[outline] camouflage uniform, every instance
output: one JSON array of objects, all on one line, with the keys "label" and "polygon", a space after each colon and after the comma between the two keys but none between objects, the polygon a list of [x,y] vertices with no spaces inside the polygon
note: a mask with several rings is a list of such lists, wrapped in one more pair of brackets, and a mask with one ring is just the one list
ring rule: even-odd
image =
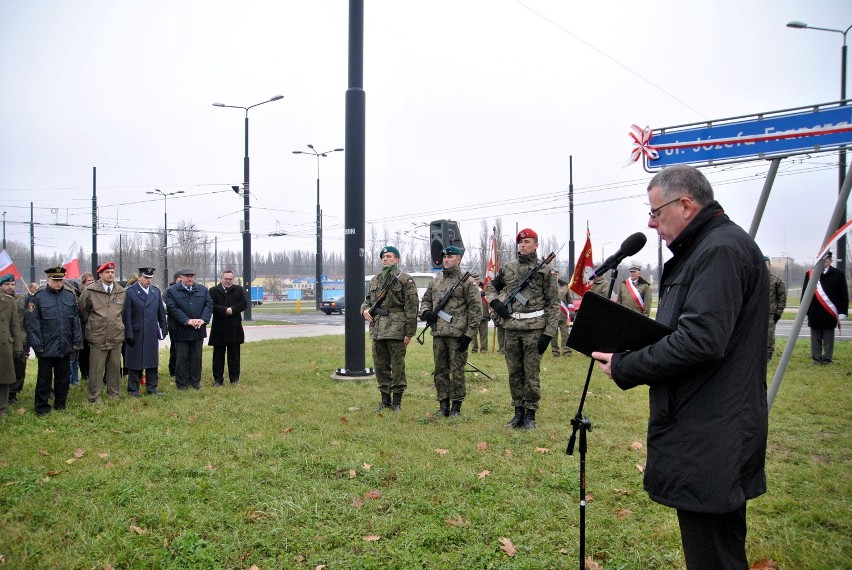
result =
[{"label": "camouflage uniform", "polygon": [[593,292],[605,297],[609,298],[608,296],[610,283],[610,279],[600,276],[595,278],[592,285],[590,289]]},{"label": "camouflage uniform", "polygon": [[365,301],[361,306],[362,313],[371,307],[382,291],[386,282],[392,280],[395,275],[399,275],[398,280],[391,286],[387,296],[369,326],[370,335],[373,340],[372,347],[372,354],[379,390],[383,396],[404,392],[407,386],[405,370],[405,358],[406,348],[403,342],[404,337],[414,337],[416,333],[416,324],[418,304],[417,289],[413,279],[408,275],[395,268],[384,277],[381,272],[371,279]]},{"label": "camouflage uniform", "polygon": [[775,334],[776,324],[786,307],[787,293],[784,283],[780,278],[770,271],[769,296],[769,316],[768,339],[767,352],[768,350],[768,359],[772,358],[775,348]]},{"label": "camouflage uniform", "polygon": [[[467,349],[461,350],[459,344],[464,336],[472,340],[477,337],[482,313],[482,303],[477,285],[471,278],[457,287],[450,299],[442,310],[453,319],[449,322],[439,316],[432,330],[433,342],[433,352],[435,365],[434,380],[438,401],[451,400],[455,403],[463,401],[466,395],[465,366],[467,359]],[[461,277],[459,269],[445,270],[432,281],[424,294],[419,312],[434,310],[443,296]]]},{"label": "camouflage uniform", "polygon": [[[527,410],[538,410],[540,397],[540,356],[536,347],[542,334],[552,337],[556,335],[560,315],[557,282],[548,265],[543,265],[522,292],[529,302],[525,306],[516,301],[512,308],[514,316],[502,320],[501,325],[504,329],[506,342],[505,350],[512,404],[515,408],[521,407]],[[504,265],[496,277],[487,285],[486,296],[489,303],[499,299],[501,290],[504,298],[539,262],[535,253],[518,256],[518,261],[511,261]],[[539,312],[538,316],[526,319],[520,315]]]},{"label": "camouflage uniform", "polygon": [[[9,402],[14,404],[17,400],[17,395],[23,390],[26,374],[26,370],[30,349],[28,336],[24,333],[23,357],[15,360],[14,364],[16,379],[15,383],[10,387],[9,394]],[[30,294],[16,294],[14,298],[18,314],[20,324],[23,331],[26,331],[25,322],[27,300]]]},{"label": "camouflage uniform", "polygon": [[[558,334],[553,336],[551,343],[551,350],[554,357],[558,357],[561,355],[571,356],[572,350],[566,345],[570,331],[570,327],[568,317],[560,310],[559,315]],[[559,285],[558,288],[559,300],[565,302],[566,306],[571,303],[570,294],[568,290],[568,284],[558,280]]]}]

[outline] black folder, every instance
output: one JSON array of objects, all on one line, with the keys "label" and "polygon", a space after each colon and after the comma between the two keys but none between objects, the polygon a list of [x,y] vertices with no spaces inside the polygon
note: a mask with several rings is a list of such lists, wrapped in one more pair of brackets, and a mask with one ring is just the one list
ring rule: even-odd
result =
[{"label": "black folder", "polygon": [[656,342],[673,331],[671,328],[593,292],[586,292],[582,298],[581,306],[576,315],[567,342],[568,346],[588,356],[594,351],[612,353],[637,350]]}]

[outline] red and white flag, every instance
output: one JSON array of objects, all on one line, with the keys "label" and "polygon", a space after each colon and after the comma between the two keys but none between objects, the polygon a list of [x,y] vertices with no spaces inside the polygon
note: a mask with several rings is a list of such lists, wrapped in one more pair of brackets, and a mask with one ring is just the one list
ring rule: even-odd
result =
[{"label": "red and white flag", "polygon": [[572,277],[569,285],[569,289],[581,297],[592,288],[593,281],[592,275],[594,271],[594,265],[592,255],[592,245],[590,239],[590,233],[587,228],[587,237],[586,242],[576,263]]},{"label": "red and white flag", "polygon": [[61,265],[66,269],[65,277],[69,279],[74,279],[79,278],[81,274],[78,256],[78,247],[76,242],[73,242]]},{"label": "red and white flag", "polygon": [[21,275],[20,274],[6,250],[0,250],[0,275],[4,275],[8,273],[12,274],[16,280],[21,279]]},{"label": "red and white flag", "polygon": [[498,250],[497,246],[496,229],[495,227],[489,239],[489,256],[484,283],[487,286],[490,281],[495,278],[499,270]]}]

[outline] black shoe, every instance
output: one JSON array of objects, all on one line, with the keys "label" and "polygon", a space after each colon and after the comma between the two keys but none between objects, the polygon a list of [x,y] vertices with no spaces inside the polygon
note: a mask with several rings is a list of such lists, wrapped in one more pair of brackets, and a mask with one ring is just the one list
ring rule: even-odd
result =
[{"label": "black shoe", "polygon": [[443,399],[439,401],[439,409],[435,414],[446,417],[450,415],[450,406],[449,399]]},{"label": "black shoe", "polygon": [[200,390],[200,385],[192,385],[191,387],[195,390]]},{"label": "black shoe", "polygon": [[393,400],[391,406],[391,410],[394,412],[401,412],[401,403],[403,392],[397,392],[393,394]]},{"label": "black shoe", "polygon": [[221,381],[215,381],[213,385],[214,388],[218,387],[222,387],[223,386],[223,382]]},{"label": "black shoe", "polygon": [[525,430],[530,430],[535,429],[536,425],[535,418],[536,410],[526,409],[523,423],[520,427],[520,429]]},{"label": "black shoe", "polygon": [[188,389],[188,386],[176,386],[177,390],[182,391],[184,391]]},{"label": "black shoe", "polygon": [[520,406],[515,406],[515,416],[504,426],[510,428],[519,428],[523,424],[524,420],[525,412],[524,408]]},{"label": "black shoe", "polygon": [[238,380],[232,380],[231,383],[232,386],[236,386],[240,385],[240,381]]},{"label": "black shoe", "polygon": [[138,391],[136,392],[130,392],[130,394],[131,396],[136,398],[141,397],[141,395]]},{"label": "black shoe", "polygon": [[381,403],[375,408],[374,413],[378,413],[391,406],[391,398],[390,394],[381,393]]},{"label": "black shoe", "polygon": [[163,395],[162,393],[157,390],[151,390],[153,391],[148,391],[147,390],[146,395],[151,396],[162,397]]},{"label": "black shoe", "polygon": [[449,416],[453,417],[454,416],[460,416],[460,411],[462,403],[462,401],[457,400],[452,402],[452,404],[451,408],[449,412]]}]

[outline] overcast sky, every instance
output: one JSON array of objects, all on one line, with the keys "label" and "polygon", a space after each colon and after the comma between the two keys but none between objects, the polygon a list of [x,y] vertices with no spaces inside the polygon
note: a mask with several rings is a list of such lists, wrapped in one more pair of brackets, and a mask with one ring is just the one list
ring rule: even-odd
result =
[{"label": "overcast sky", "polygon": [[[613,252],[628,234],[645,230],[650,244],[633,260],[656,264],[656,234],[647,228],[647,174],[639,164],[629,164],[631,123],[657,128],[839,100],[841,34],[785,28],[790,20],[842,30],[852,23],[852,3],[847,0],[754,0],[615,2],[567,2],[563,0],[367,0],[365,9],[366,175],[366,231],[412,234],[426,240],[431,219],[459,220],[466,243],[477,239],[483,217],[490,226],[499,215],[507,232],[530,226],[542,235],[568,241],[569,156],[573,155],[576,249],[579,254],[589,223],[596,261]],[[241,250],[242,199],[230,189],[243,181],[244,111],[211,106],[215,102],[247,107],[281,93],[285,98],[249,111],[253,250],[315,249],[316,158],[291,153],[313,143],[320,151],[344,146],[348,46],[348,1],[224,1],[0,0],[0,81],[3,87],[0,189],[8,239],[29,242],[29,202],[34,202],[36,222],[85,226],[91,223],[92,168],[96,166],[102,252],[119,232],[149,231],[163,224],[163,199],[145,191],[186,192],[168,200],[169,226],[184,220],[218,238],[220,249]],[[837,194],[837,153],[784,159],[757,238],[765,254],[811,260],[820,247]],[[721,204],[736,222],[748,229],[769,163],[705,169]],[[326,250],[343,251],[344,155],[336,152],[320,162]],[[91,251],[91,230],[82,227],[36,227],[36,252],[66,251],[73,240]],[[568,262],[567,246],[558,257]]]}]

